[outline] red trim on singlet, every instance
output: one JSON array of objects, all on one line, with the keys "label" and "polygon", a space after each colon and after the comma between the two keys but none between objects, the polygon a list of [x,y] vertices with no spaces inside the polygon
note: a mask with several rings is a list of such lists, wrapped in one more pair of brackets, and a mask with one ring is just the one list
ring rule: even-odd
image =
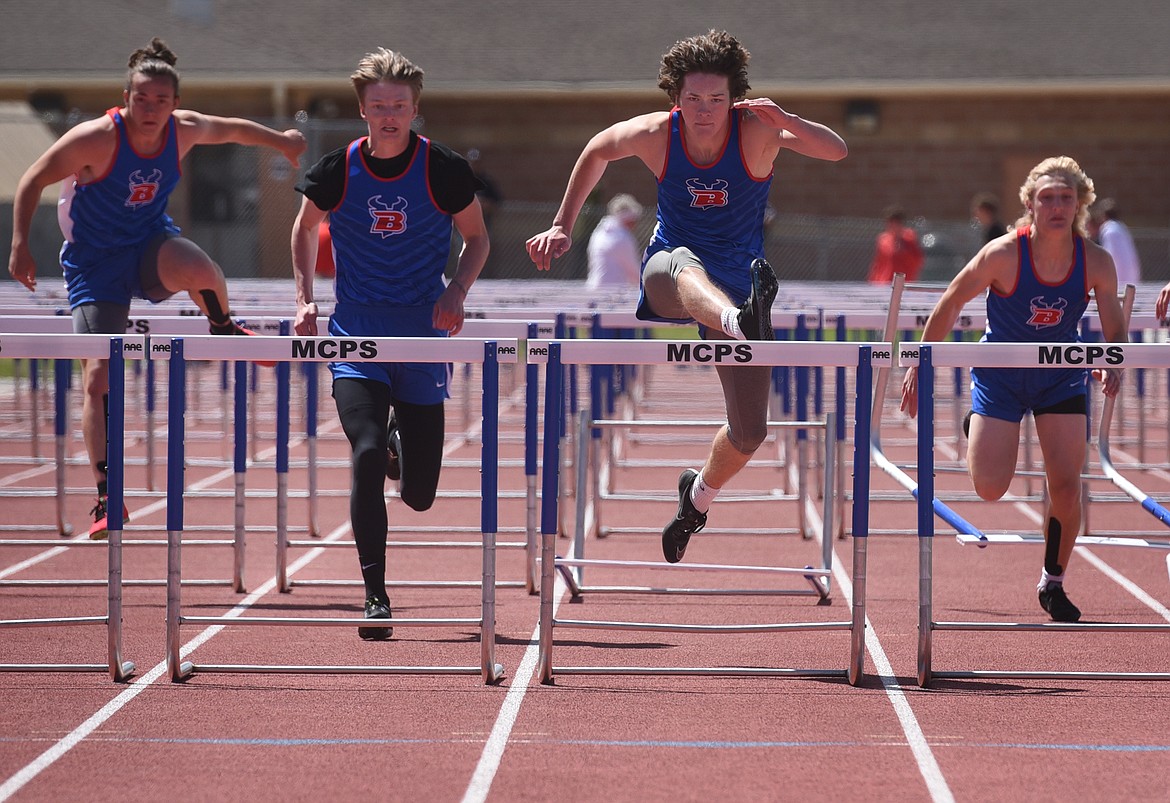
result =
[{"label": "red trim on singlet", "polygon": [[668,113],[666,135],[667,142],[662,166],[656,177],[658,183],[662,182],[668,168],[673,137],[672,136],[672,116],[675,111],[680,111],[679,106],[674,106]]},{"label": "red trim on singlet", "polygon": [[758,183],[762,183],[771,180],[774,175],[775,169],[774,162],[770,167],[768,174],[761,178],[755,176],[750,167],[743,151],[744,135],[744,123],[745,113],[741,110],[737,110],[739,114],[739,123],[740,131],[738,147],[741,161],[745,172],[749,178]]},{"label": "red trim on singlet", "polygon": [[[422,148],[421,147],[424,138],[420,136],[420,147],[416,148],[415,152],[405,167],[400,174],[391,178],[383,178],[376,175],[366,160],[367,157],[363,149],[359,146],[358,152],[362,160],[363,167],[370,176],[376,180],[384,183],[388,183],[396,181],[403,177],[410,171]],[[368,142],[368,136],[360,138]]]}]

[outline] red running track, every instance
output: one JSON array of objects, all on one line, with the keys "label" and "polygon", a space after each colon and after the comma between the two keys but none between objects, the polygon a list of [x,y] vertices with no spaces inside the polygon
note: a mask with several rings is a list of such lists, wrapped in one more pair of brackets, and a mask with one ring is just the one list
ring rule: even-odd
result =
[{"label": "red running track", "polygon": [[[184,684],[171,683],[163,668],[165,593],[160,586],[128,587],[125,594],[125,656],[138,665],[131,683],[115,685],[102,673],[0,673],[0,800],[206,799],[571,800],[827,799],[834,800],[1166,800],[1170,767],[1170,684],[1068,680],[940,680],[924,691],[916,685],[918,547],[910,496],[875,469],[869,550],[866,676],[857,688],[837,679],[590,676],[560,676],[548,687],[534,679],[538,599],[515,587],[497,594],[497,659],[508,672],[502,684],[487,687],[475,676],[198,674]],[[474,628],[401,630],[387,643],[361,642],[350,629],[230,626],[214,632],[192,625],[181,634],[197,663],[475,664],[480,649]],[[724,635],[556,630],[556,663],[846,666],[848,633]],[[1170,640],[1158,634],[951,633],[935,635],[935,668],[1167,670]],[[1041,548],[1026,546],[979,550],[957,545],[940,521],[934,550],[936,618],[1044,622],[1034,597]],[[818,608],[807,598],[589,594],[574,604],[558,588],[559,616],[712,623],[846,618],[851,585],[848,541],[837,541],[832,606]],[[261,496],[248,501],[247,593],[215,585],[184,589],[184,611],[213,615],[239,608],[271,616],[360,616],[361,589],[296,585],[288,595],[272,590],[274,501]],[[1093,621],[1167,623],[1170,594],[1164,555],[1143,549],[1081,549],[1070,570],[1069,593]],[[105,631],[93,627],[0,629],[1,662],[104,660]],[[66,541],[51,533],[28,533],[46,544],[0,551],[0,579],[103,578],[103,549],[52,550]],[[686,561],[799,565],[814,561],[818,547],[798,536],[696,535]],[[332,406],[325,393],[320,458],[336,466],[321,470],[321,540],[346,536],[348,472]],[[101,612],[105,589],[0,588],[3,618]],[[616,468],[616,486],[670,491],[680,467],[701,461],[702,443],[630,445],[630,457],[670,458],[663,467]],[[716,417],[718,393],[708,371],[655,370],[648,399],[682,403],[695,418]],[[478,551],[391,550],[391,579],[477,576]],[[477,616],[479,591],[401,588],[391,591],[396,616]],[[795,502],[719,502],[709,528],[793,526]],[[986,529],[1034,531],[1038,504],[1022,501],[954,502],[955,510]],[[164,537],[163,501],[145,493],[145,470],[131,465],[127,481],[133,518],[126,538]],[[427,514],[415,514],[390,497],[391,523],[403,527],[477,523],[477,501],[444,498]],[[294,580],[358,577],[355,555],[347,548],[296,552]],[[619,532],[587,544],[588,557],[659,561],[658,536]],[[1154,521],[1133,503],[1095,502],[1091,519],[1110,529],[1158,535]],[[205,414],[188,416],[192,456],[223,457],[222,427],[210,392]],[[607,521],[658,527],[673,514],[674,501],[606,502]],[[184,578],[224,578],[231,569],[227,549],[191,547],[183,552]],[[27,495],[0,504],[0,525],[52,522],[52,499]],[[223,496],[186,502],[186,529],[231,524],[231,503]],[[126,547],[125,578],[163,578],[164,549]],[[913,433],[891,402],[883,439],[892,458],[911,461]],[[231,471],[189,463],[186,486],[230,491]],[[51,485],[52,469],[3,466],[3,488]],[[444,473],[443,489],[478,488],[478,469],[452,465]],[[517,409],[505,406],[503,460],[519,458]],[[751,469],[736,480],[737,489],[777,487],[776,470]],[[504,549],[498,558],[500,579],[523,579],[523,553]],[[1170,498],[1170,475],[1154,470],[1139,473],[1148,491]],[[250,492],[273,488],[273,469],[258,465],[247,472]],[[501,501],[500,527],[524,525],[521,501]],[[70,519],[80,531],[91,502],[85,493],[68,497]],[[475,462],[479,444],[452,438],[451,461]],[[938,474],[940,492],[970,490],[963,474]],[[88,470],[77,461],[68,468],[68,487],[88,488]],[[259,457],[270,459],[271,418],[261,415]],[[523,489],[520,468],[501,469],[501,488]],[[305,501],[292,500],[292,527],[305,526]],[[28,454],[28,443],[3,440],[6,455]],[[1123,470],[1128,447],[1115,435],[1114,459]],[[463,428],[458,404],[451,403],[449,433]],[[655,575],[622,573],[620,582],[651,583]],[[939,461],[955,441],[943,432],[936,447]],[[305,487],[299,468],[290,486]],[[140,441],[127,454],[143,457]]]}]

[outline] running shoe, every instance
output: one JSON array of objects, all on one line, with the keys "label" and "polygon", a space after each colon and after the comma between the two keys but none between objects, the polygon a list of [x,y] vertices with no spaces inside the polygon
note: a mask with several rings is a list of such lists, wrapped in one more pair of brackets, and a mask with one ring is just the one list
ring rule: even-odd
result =
[{"label": "running shoe", "polygon": [[[370,596],[365,599],[364,616],[365,620],[390,620],[392,615],[388,600],[382,597]],[[359,637],[364,640],[377,641],[388,640],[392,637],[393,629],[389,624],[384,626],[364,626],[358,628]]]},{"label": "running shoe", "polygon": [[[216,335],[249,336],[256,336],[256,333],[246,328],[241,326],[233,320],[229,321],[230,329],[217,327],[209,324],[209,330],[211,334]],[[275,367],[278,362],[269,360],[254,360],[254,364],[264,367]]]},{"label": "running shoe", "polygon": [[692,469],[686,469],[680,475],[678,483],[679,493],[679,503],[676,516],[663,530],[662,545],[665,560],[670,563],[677,563],[683,558],[691,535],[702,530],[706,523],[707,515],[697,510],[691,500],[689,492],[699,473]]},{"label": "running shoe", "polygon": [[778,281],[773,269],[765,259],[755,259],[750,266],[751,292],[747,300],[739,307],[738,322],[746,340],[763,341],[773,341],[775,337],[771,317],[771,308],[778,291]]},{"label": "running shoe", "polygon": [[1080,610],[1069,600],[1064,591],[1062,583],[1049,583],[1038,591],[1040,605],[1051,617],[1054,621],[1073,623],[1079,621],[1081,614]]},{"label": "running shoe", "polygon": [[[90,513],[94,520],[89,530],[89,540],[108,540],[108,533],[107,496],[102,495],[97,498],[95,506],[91,509]],[[124,505],[123,519],[125,523],[130,518],[128,508]]]}]

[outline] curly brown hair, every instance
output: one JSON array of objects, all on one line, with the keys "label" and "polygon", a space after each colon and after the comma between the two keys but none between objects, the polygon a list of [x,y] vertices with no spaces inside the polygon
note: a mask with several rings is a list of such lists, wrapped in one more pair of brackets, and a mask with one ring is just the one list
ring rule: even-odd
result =
[{"label": "curly brown hair", "polygon": [[130,90],[131,80],[135,74],[142,74],[152,77],[165,77],[170,78],[173,84],[175,96],[179,94],[179,74],[175,67],[177,60],[177,55],[169,49],[165,42],[158,37],[154,37],[148,46],[134,51],[129,58],[125,89]]},{"label": "curly brown hair", "polygon": [[712,30],[707,33],[676,42],[661,60],[658,86],[665,91],[672,103],[677,104],[685,75],[694,72],[726,76],[729,81],[731,100],[735,102],[743,99],[750,88],[747,76],[747,66],[751,55],[735,37],[725,31]]}]

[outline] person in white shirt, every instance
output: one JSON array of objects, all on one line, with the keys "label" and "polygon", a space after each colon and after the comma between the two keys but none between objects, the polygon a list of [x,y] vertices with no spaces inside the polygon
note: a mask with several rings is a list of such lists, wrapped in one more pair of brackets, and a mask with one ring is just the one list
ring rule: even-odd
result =
[{"label": "person in white shirt", "polygon": [[1116,269],[1119,288],[1123,288],[1128,284],[1138,285],[1141,275],[1140,261],[1131,232],[1121,221],[1116,202],[1113,198],[1105,198],[1094,206],[1091,215],[1092,232],[1098,242],[1113,258]]},{"label": "person in white shirt", "polygon": [[639,287],[642,253],[633,231],[643,215],[643,208],[633,196],[623,193],[612,197],[607,206],[607,214],[594,229],[588,244],[588,270],[587,289],[631,287]]}]

